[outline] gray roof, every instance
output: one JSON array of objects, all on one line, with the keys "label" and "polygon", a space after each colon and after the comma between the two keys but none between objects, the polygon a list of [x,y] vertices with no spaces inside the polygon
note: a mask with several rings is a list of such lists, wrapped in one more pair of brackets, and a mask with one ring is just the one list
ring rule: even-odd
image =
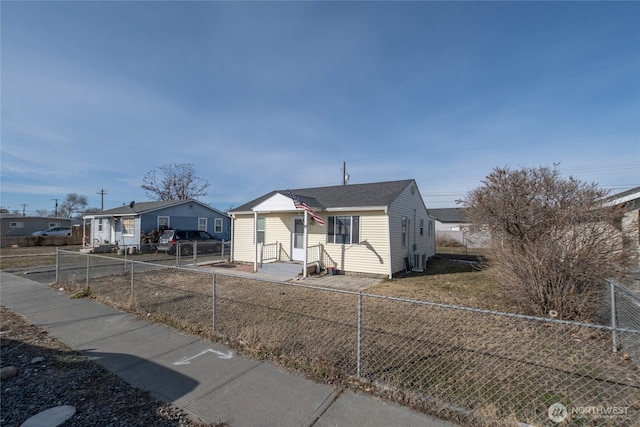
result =
[{"label": "gray roof", "polygon": [[161,201],[143,202],[132,204],[134,206],[126,205],[85,216],[88,217],[111,216],[117,216],[138,215],[169,207],[187,203],[196,203],[225,216],[226,214],[212,207],[195,200],[173,200],[171,201]]},{"label": "gray roof", "polygon": [[240,206],[230,211],[229,213],[248,212],[257,205],[279,193],[289,197],[289,191],[297,196],[311,207],[320,209],[341,208],[382,207],[387,207],[411,184],[416,182],[411,179],[405,180],[360,184],[341,185],[324,187],[297,189],[275,190]]},{"label": "gray roof", "polygon": [[435,209],[429,209],[429,214],[437,220],[444,223],[466,223],[466,214],[462,208],[437,208]]}]

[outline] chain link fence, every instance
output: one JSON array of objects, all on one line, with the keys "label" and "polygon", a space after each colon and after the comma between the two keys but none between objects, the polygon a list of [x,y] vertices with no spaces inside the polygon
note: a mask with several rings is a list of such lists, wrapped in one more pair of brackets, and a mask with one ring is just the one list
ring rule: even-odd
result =
[{"label": "chain link fence", "polygon": [[[117,307],[210,339],[222,341],[244,354],[277,363],[328,383],[345,385],[400,402],[416,409],[466,425],[555,425],[614,426],[640,426],[640,370],[637,365],[637,353],[627,351],[640,343],[636,306],[618,311],[618,325],[596,325],[537,318],[483,310],[259,279],[256,275],[224,273],[210,268],[180,268],[101,256],[58,251],[57,284],[75,291],[83,292]],[[627,304],[620,294],[613,305]]]},{"label": "chain link fence", "polygon": [[175,256],[176,266],[195,266],[211,264],[215,262],[226,261],[230,260],[230,242],[220,241],[204,241],[182,242],[176,242]]},{"label": "chain link fence", "polygon": [[[612,326],[624,329],[640,330],[640,296],[616,281],[609,280],[611,300],[608,306]],[[626,332],[616,332],[614,335],[616,350],[621,352],[623,356],[631,359],[640,369],[640,340],[635,336]]]}]

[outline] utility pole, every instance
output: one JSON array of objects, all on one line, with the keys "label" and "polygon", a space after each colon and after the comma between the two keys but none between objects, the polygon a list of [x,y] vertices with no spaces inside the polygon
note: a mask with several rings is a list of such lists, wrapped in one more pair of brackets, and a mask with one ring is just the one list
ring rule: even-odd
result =
[{"label": "utility pole", "polygon": [[23,210],[23,217],[26,216],[26,212],[25,210],[26,206],[29,206],[25,204],[22,204]]},{"label": "utility pole", "polygon": [[55,201],[55,213],[54,217],[57,218],[58,216],[58,200],[60,199],[55,198],[53,199],[51,199]]},{"label": "utility pole", "polygon": [[104,211],[104,197],[107,193],[108,194],[104,189],[102,189],[96,194],[101,195],[101,211]]},{"label": "utility pole", "polygon": [[342,178],[342,185],[346,185],[349,179],[349,176],[346,171],[346,162],[343,161]]}]

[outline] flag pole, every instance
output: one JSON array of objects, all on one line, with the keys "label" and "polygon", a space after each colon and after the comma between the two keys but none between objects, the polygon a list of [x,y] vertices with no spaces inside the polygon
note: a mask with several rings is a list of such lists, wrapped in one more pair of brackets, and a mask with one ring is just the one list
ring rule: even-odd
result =
[{"label": "flag pole", "polygon": [[303,264],[304,262],[303,269],[303,278],[307,278],[307,247],[308,241],[307,243],[308,237],[308,214],[307,210],[304,210],[304,243],[303,245],[304,249]]}]

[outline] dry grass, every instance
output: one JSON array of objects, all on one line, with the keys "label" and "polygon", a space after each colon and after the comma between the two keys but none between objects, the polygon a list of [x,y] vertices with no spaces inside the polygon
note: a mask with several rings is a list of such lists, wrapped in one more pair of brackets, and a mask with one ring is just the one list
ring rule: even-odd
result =
[{"label": "dry grass", "polygon": [[[298,370],[317,380],[346,384],[406,403],[416,408],[468,424],[508,425],[511,421],[546,422],[546,409],[554,402],[586,406],[597,404],[640,408],[640,372],[631,362],[610,351],[610,335],[604,330],[562,325],[368,296],[362,298],[360,377],[358,379],[358,294],[325,291],[216,274],[215,334],[213,330],[212,275],[201,272],[164,268],[135,274],[132,295],[130,273],[91,279],[91,296],[138,314],[214,340],[222,340],[242,353]],[[440,259],[433,261],[427,273],[386,282],[369,289],[368,293],[468,306],[495,309],[493,286],[486,273],[466,264]],[[633,425],[640,422],[637,412],[634,417],[615,425]],[[576,421],[583,425],[611,425],[596,423],[587,417]]]},{"label": "dry grass", "polygon": [[[41,266],[55,266],[55,260],[56,248],[49,246],[40,246],[34,247],[0,248],[0,269],[7,271],[23,268]],[[74,250],[74,247],[65,247],[65,249]]]},{"label": "dry grass", "polygon": [[424,301],[428,301],[500,311],[513,311],[515,307],[505,305],[488,271],[482,269],[476,264],[442,257],[438,257],[429,261],[425,273],[412,273],[407,276],[390,281],[386,281],[368,289],[367,292],[371,293]]}]

